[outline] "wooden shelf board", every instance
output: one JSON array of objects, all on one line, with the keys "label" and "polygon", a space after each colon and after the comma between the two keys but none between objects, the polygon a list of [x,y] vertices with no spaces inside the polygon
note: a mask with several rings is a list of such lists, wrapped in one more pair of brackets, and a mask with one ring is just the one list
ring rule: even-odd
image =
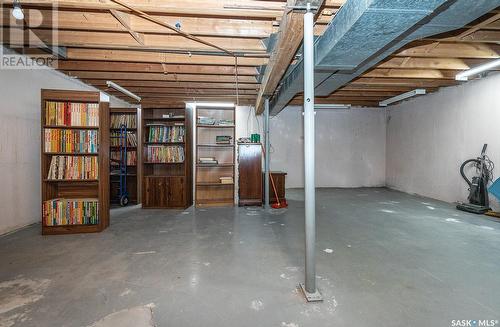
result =
[{"label": "wooden shelf board", "polygon": [[201,147],[225,147],[230,148],[234,147],[234,144],[199,144],[196,146]]},{"label": "wooden shelf board", "polygon": [[82,153],[60,152],[43,152],[44,155],[59,155],[76,156],[97,156],[100,154],[98,153]]},{"label": "wooden shelf board", "polygon": [[44,125],[43,128],[58,129],[96,129],[96,130],[100,128],[97,126],[71,126],[53,125]]},{"label": "wooden shelf board", "polygon": [[212,164],[205,164],[197,163],[196,166],[200,168],[210,168],[227,167],[232,167],[235,165],[233,164],[226,163]]},{"label": "wooden shelf board", "polygon": [[[132,150],[136,150],[137,148],[137,146],[127,146],[127,150],[132,149]],[[120,146],[110,146],[111,149],[115,149],[118,148],[119,150]]]},{"label": "wooden shelf board", "polygon": [[144,142],[145,145],[185,145],[185,143],[183,142]]},{"label": "wooden shelf board", "polygon": [[161,162],[142,162],[145,164],[152,164],[169,165],[175,165],[184,164],[184,162],[165,162],[167,163]]},{"label": "wooden shelf board", "polygon": [[198,124],[197,127],[200,128],[235,128],[235,125],[210,125]]},{"label": "wooden shelf board", "polygon": [[[137,128],[127,128],[127,131],[137,131]],[[111,131],[119,131],[122,129],[118,128],[110,128]]]},{"label": "wooden shelf board", "polygon": [[185,119],[185,117],[176,117],[166,118],[160,117],[162,118],[144,118],[145,121],[184,121]]},{"label": "wooden shelf board", "polygon": [[103,229],[100,224],[95,225],[68,225],[46,226],[42,226],[42,234],[45,235],[72,234],[77,233],[86,233],[101,232]]},{"label": "wooden shelf board", "polygon": [[46,182],[57,183],[97,183],[100,181],[97,179],[60,179],[62,180],[54,179],[45,179],[42,181]]},{"label": "wooden shelf board", "polygon": [[195,184],[198,186],[234,186],[234,183],[230,183],[212,182],[199,182]]}]

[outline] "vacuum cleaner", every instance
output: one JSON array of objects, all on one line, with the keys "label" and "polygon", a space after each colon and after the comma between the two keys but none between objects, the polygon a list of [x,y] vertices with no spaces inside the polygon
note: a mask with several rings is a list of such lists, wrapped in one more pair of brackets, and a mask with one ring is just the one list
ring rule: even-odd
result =
[{"label": "vacuum cleaner", "polygon": [[[478,214],[483,214],[490,210],[487,186],[492,179],[493,168],[493,164],[486,154],[487,144],[484,144],[480,156],[476,158],[467,160],[463,162],[460,168],[460,174],[469,186],[469,194],[468,199],[469,203],[457,203],[457,209],[468,212]],[[470,179],[465,174],[464,169],[471,164],[476,168],[477,177],[475,176]]]}]

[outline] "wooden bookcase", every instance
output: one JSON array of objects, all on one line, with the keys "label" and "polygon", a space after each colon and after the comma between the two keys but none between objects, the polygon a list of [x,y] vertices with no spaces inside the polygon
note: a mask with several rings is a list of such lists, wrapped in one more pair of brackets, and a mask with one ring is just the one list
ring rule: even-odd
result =
[{"label": "wooden bookcase", "polygon": [[[192,156],[192,109],[186,108],[167,108],[163,106],[157,106],[144,104],[141,109],[142,125],[142,146],[143,150],[142,157],[142,208],[186,208],[192,205],[193,201]],[[165,162],[161,160],[153,160],[149,152],[154,149],[164,150],[168,148],[182,151],[184,159],[173,162]],[[182,139],[177,138],[173,139],[169,138],[160,141],[151,139],[150,134],[152,128],[165,131],[169,128],[184,128],[184,135]]]},{"label": "wooden bookcase", "polygon": [[[195,202],[197,207],[226,206],[233,206],[235,193],[235,108],[215,107],[204,107],[196,106],[196,165]],[[216,140],[218,136],[230,136],[231,140],[230,144],[219,144]],[[214,158],[218,163],[201,163],[200,158]],[[221,183],[221,177],[232,178],[232,183]],[[213,121],[200,120],[201,116]],[[220,124],[221,120],[226,121],[226,124]]]},{"label": "wooden bookcase", "polygon": [[[64,234],[100,232],[109,226],[109,118],[109,103],[100,102],[100,92],[55,90],[42,89],[41,94],[41,170],[42,208],[42,234]],[[98,210],[98,222],[91,224],[68,224],[52,225],[47,223],[44,210],[44,202],[55,199],[97,202]],[[71,123],[47,124],[46,119],[46,102],[57,102],[85,104],[98,104],[98,126],[76,126]],[[97,153],[70,152],[66,151],[62,152],[46,151],[45,142],[45,130],[62,132],[73,131],[79,133],[87,133],[87,131],[97,131]],[[98,175],[96,179],[49,179],[48,176],[53,156],[69,156],[73,158],[97,158],[97,167]],[[74,212],[68,210],[70,219],[75,219]],[[72,142],[65,142],[66,145]]]},{"label": "wooden bookcase", "polygon": [[134,204],[138,203],[138,170],[140,159],[140,143],[138,129],[140,123],[138,119],[137,108],[110,108],[110,190],[111,203],[119,203],[118,199],[119,189],[119,183],[120,179],[117,173],[119,165],[112,157],[120,154],[119,140],[112,137],[119,135],[120,129],[115,122],[113,126],[113,118],[124,117],[133,117],[130,119],[135,119],[135,123],[130,126],[127,124],[127,133],[135,136],[135,145],[131,145],[130,140],[127,146],[127,152],[129,156],[135,153],[136,160],[127,165],[127,189],[129,196],[129,201]]}]

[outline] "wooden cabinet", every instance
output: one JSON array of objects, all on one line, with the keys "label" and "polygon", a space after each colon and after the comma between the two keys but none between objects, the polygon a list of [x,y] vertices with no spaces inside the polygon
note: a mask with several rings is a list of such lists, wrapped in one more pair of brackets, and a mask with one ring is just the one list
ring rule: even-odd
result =
[{"label": "wooden cabinet", "polygon": [[250,205],[258,206],[262,205],[262,180],[261,176],[262,172],[262,147],[260,143],[238,143],[238,153],[239,191],[239,206]]},{"label": "wooden cabinet", "polygon": [[150,208],[163,208],[167,207],[172,208],[184,208],[186,201],[186,182],[184,177],[144,177],[144,206]]},{"label": "wooden cabinet", "polygon": [[[285,178],[287,174],[286,172],[278,171],[271,171],[270,179],[269,184],[269,193],[270,203],[276,203],[276,197],[272,186],[271,179],[271,174],[273,179],[276,189],[276,191],[280,200],[284,199],[286,197],[285,192]],[[264,202],[264,183],[263,185],[262,198]],[[263,184],[265,179],[265,175],[263,172],[262,174],[262,178]]]}]

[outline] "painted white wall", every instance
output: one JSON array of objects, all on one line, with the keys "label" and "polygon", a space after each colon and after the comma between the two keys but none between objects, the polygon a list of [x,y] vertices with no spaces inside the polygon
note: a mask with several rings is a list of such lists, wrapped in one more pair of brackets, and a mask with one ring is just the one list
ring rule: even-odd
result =
[{"label": "painted white wall", "polygon": [[[40,127],[41,89],[91,90],[95,91],[96,89],[56,71],[48,70],[0,70],[0,133],[0,184],[2,188],[0,195],[0,234],[40,221],[40,199],[41,195],[40,176]],[[110,97],[111,106],[129,106],[126,102]]]},{"label": "painted white wall", "polygon": [[[360,187],[381,186],[385,185],[385,140],[386,136],[385,123],[385,110],[370,108],[354,108],[347,110],[316,110],[316,187]],[[271,170],[281,170],[288,173],[286,180],[287,188],[303,187],[304,183],[303,140],[303,125],[302,106],[291,106],[286,108],[270,120],[271,160]]]},{"label": "painted white wall", "polygon": [[[488,143],[487,153],[495,164],[500,167],[500,136],[499,131],[500,113],[499,94],[500,74],[458,86],[445,88],[436,93],[417,98],[392,107],[388,111],[387,136],[387,164],[386,173],[388,186],[405,192],[417,194],[449,202],[466,201],[468,192],[467,185],[459,174],[459,167],[464,160],[478,156],[484,143]],[[498,167],[495,171],[495,176],[499,177]],[[494,208],[499,209],[498,203],[493,204]]]}]

